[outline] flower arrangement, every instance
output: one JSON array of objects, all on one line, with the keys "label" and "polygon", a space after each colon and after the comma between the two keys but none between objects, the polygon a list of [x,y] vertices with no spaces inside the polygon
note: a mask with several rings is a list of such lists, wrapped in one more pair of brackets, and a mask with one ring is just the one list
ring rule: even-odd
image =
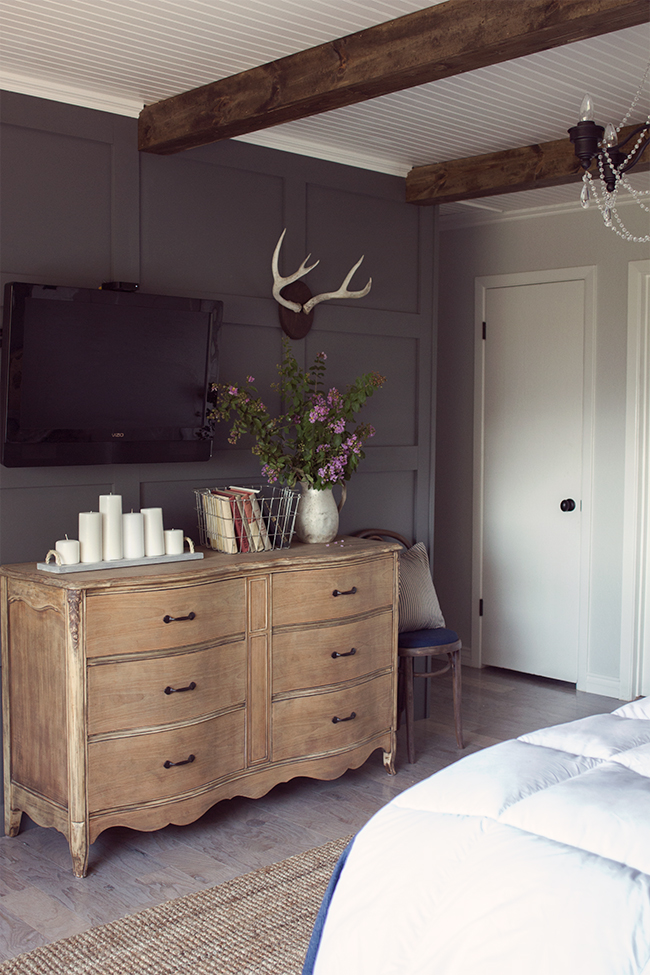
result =
[{"label": "flower arrangement", "polygon": [[257,441],[251,450],[263,464],[262,473],[270,483],[281,482],[291,487],[301,480],[316,490],[324,490],[349,479],[364,456],[363,443],[376,433],[370,424],[360,424],[351,430],[355,415],[369,397],[384,384],[385,378],[374,372],[360,376],[343,393],[334,387],[325,392],[324,381],[326,354],[319,352],[308,371],[301,370],[291,351],[289,342],[285,338],[283,360],[278,366],[279,382],[272,384],[272,388],[278,390],[287,413],[272,418],[254,386],[255,378],[249,375],[242,385],[214,384],[212,398],[214,405],[208,416],[210,423],[227,420],[234,415],[228,442],[235,444],[245,432],[252,434]]}]

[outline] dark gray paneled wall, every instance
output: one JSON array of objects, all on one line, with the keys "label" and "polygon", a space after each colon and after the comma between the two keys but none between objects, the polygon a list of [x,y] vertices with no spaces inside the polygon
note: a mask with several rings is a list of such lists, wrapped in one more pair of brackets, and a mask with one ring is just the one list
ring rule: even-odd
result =
[{"label": "dark gray paneled wall", "polygon": [[[271,295],[271,254],[284,226],[287,230],[280,266],[286,274],[295,269],[310,250],[321,263],[308,277],[313,293],[334,290],[361,254],[366,256],[352,286],[359,289],[371,275],[373,287],[366,299],[318,305],[313,329],[304,341],[293,343],[296,356],[306,366],[321,349],[327,353],[330,384],[346,384],[363,372],[377,370],[388,378],[385,386],[367,403],[363,414],[378,430],[361,467],[351,482],[341,520],[342,532],[383,525],[432,544],[432,432],[434,392],[433,213],[403,203],[403,180],[235,142],[222,143],[167,158],[137,154],[135,120],[14,94],[2,92],[0,258],[1,286],[9,280],[94,287],[107,280],[139,281],[142,291],[220,298],[224,303],[224,322],[220,336],[221,380],[236,380],[252,373],[261,392],[276,379],[282,339],[277,306]],[[0,562],[40,561],[58,537],[76,537],[78,511],[96,510],[100,493],[121,493],[125,509],[162,505],[166,527],[180,527],[196,539],[193,488],[257,479],[260,465],[249,449],[228,446],[226,429],[218,430],[213,458],[207,463],[22,469],[0,468]],[[56,397],[56,376],[42,395]]]},{"label": "dark gray paneled wall", "polygon": [[[434,371],[433,270],[433,211],[405,205],[401,179],[236,142],[222,143],[167,157],[137,154],[135,120],[4,92],[2,98],[2,222],[0,227],[2,284],[9,280],[94,287],[109,279],[138,281],[143,291],[222,298],[225,311],[220,339],[221,379],[236,380],[252,373],[261,392],[275,379],[282,335],[271,291],[270,255],[284,226],[287,230],[280,266],[288,274],[309,252],[321,262],[308,277],[313,292],[333,290],[362,253],[366,257],[352,284],[359,289],[371,275],[373,288],[365,300],[326,303],[316,308],[314,328],[305,340],[293,344],[296,356],[307,365],[320,349],[328,354],[328,379],[332,385],[349,383],[360,373],[375,369],[387,376],[387,384],[366,405],[363,416],[378,429],[360,469],[350,484],[341,522],[343,532],[371,526],[387,526],[431,543],[431,433]],[[218,430],[212,461],[199,464],[23,469],[0,468],[0,559],[4,562],[40,560],[58,537],[76,535],[77,512],[96,508],[99,493],[122,493],[126,508],[161,504],[167,527],[181,527],[196,538],[192,491],[195,487],[258,477],[260,465],[247,449],[228,446],[225,430]],[[55,376],[43,396],[56,396]]]}]

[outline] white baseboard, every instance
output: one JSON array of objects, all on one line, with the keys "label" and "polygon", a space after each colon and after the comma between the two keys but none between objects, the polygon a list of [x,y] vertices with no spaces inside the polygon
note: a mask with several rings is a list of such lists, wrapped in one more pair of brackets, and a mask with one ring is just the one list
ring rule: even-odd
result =
[{"label": "white baseboard", "polygon": [[476,666],[473,660],[473,655],[472,651],[470,647],[463,646],[461,649],[461,666]]},{"label": "white baseboard", "polygon": [[[621,682],[619,679],[603,677],[598,675],[587,675],[585,686],[578,688],[578,690],[612,698],[619,700],[626,700],[620,697],[621,687]],[[478,665],[473,662],[473,655],[470,647],[463,646],[461,652],[461,662],[463,666],[471,667],[475,667]]]},{"label": "white baseboard", "polygon": [[620,695],[621,683],[619,679],[611,678],[595,675],[588,674],[585,682],[585,686],[577,689],[590,693],[615,698],[621,700]]}]

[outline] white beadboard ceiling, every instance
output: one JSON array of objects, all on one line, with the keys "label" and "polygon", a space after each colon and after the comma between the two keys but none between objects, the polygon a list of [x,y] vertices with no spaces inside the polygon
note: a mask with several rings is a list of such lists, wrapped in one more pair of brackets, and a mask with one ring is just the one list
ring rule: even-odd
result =
[{"label": "white beadboard ceiling", "polygon": [[[434,4],[411,0],[0,0],[0,88],[135,117],[143,105]],[[619,123],[627,112],[650,59],[650,24],[646,24],[464,74],[241,137],[245,141],[402,176],[413,166],[563,138],[576,120],[583,94],[588,90],[595,100],[597,121]],[[491,214],[574,204],[579,192],[575,184],[442,206],[442,214],[488,219]],[[649,110],[649,84],[628,122],[644,122]],[[639,188],[650,184],[646,173],[632,178]]]}]

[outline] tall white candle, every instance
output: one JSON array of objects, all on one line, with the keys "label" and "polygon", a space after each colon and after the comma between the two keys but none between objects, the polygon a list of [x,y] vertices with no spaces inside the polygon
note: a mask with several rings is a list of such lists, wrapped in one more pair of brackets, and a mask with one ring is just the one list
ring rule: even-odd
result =
[{"label": "tall white candle", "polygon": [[122,518],[123,528],[123,555],[125,559],[138,559],[144,557],[145,552],[144,537],[144,520],[141,512],[131,512],[123,514]]},{"label": "tall white candle", "polygon": [[79,512],[79,527],[80,559],[81,563],[93,563],[102,561],[103,555],[102,530],[102,512]]},{"label": "tall white candle", "polygon": [[99,507],[102,514],[103,538],[103,558],[106,562],[123,558],[122,517],[122,496],[110,494],[99,496]]},{"label": "tall white candle", "polygon": [[71,540],[66,537],[65,539],[56,541],[55,548],[61,557],[62,564],[69,565],[78,564],[80,560],[80,545],[78,540]]},{"label": "tall white candle", "polygon": [[182,529],[170,529],[164,531],[165,551],[165,555],[178,555],[183,554],[184,548],[184,537]]},{"label": "tall white candle", "polygon": [[163,515],[162,508],[158,507],[140,509],[144,519],[145,554],[147,557],[165,555],[163,527]]}]

